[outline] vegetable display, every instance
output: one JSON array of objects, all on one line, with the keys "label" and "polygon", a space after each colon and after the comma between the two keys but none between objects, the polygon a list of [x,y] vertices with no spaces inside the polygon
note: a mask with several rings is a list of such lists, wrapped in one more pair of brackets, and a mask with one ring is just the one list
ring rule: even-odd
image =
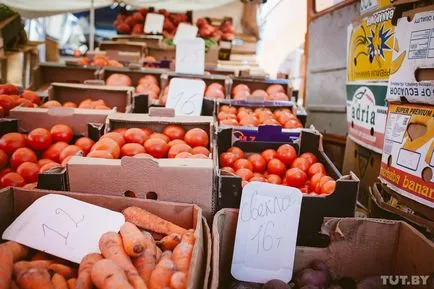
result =
[{"label": "vegetable display", "polygon": [[262,97],[266,100],[271,101],[275,100],[284,101],[289,101],[290,99],[287,93],[282,85],[278,84],[273,84],[268,86],[266,90],[259,89],[252,91],[250,89],[247,85],[243,84],[239,84],[234,86],[232,90],[232,98],[237,100],[241,100],[246,99],[250,96]]},{"label": "vegetable display", "polygon": [[23,90],[18,87],[11,84],[0,84],[0,118],[8,116],[10,110],[17,106],[32,107],[38,107],[42,102],[38,95],[34,92],[29,90]]},{"label": "vegetable display", "polygon": [[[148,94],[150,100],[158,100],[160,93],[160,86],[158,80],[155,76],[151,75],[146,75],[141,77],[138,82],[136,88],[136,93]],[[108,77],[106,81],[106,85],[111,86],[133,86],[132,80],[128,75],[122,74],[113,74]]]}]

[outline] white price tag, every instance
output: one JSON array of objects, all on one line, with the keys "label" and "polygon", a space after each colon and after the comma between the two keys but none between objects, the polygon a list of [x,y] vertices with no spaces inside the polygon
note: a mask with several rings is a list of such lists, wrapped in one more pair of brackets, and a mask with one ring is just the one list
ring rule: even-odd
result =
[{"label": "white price tag", "polygon": [[235,241],[231,272],[237,280],[253,282],[264,283],[272,279],[279,279],[288,283],[292,277],[300,211],[301,207],[302,193],[296,188],[258,182],[251,182],[244,187],[242,194]]},{"label": "white price tag", "polygon": [[178,45],[178,41],[182,39],[195,39],[198,31],[198,27],[194,25],[195,26],[185,23],[180,23],[175,34],[173,42]]},{"label": "white price tag", "polygon": [[202,106],[205,88],[205,82],[201,80],[178,78],[173,78],[170,82],[168,97],[166,104],[166,107],[175,109],[175,115],[200,116],[202,110]]},{"label": "white price tag", "polygon": [[165,19],[164,15],[153,13],[147,13],[144,28],[144,33],[162,33]]},{"label": "white price tag", "polygon": [[204,74],[205,66],[205,43],[203,39],[199,38],[193,39],[180,39],[176,47],[176,73],[195,74]]},{"label": "white price tag", "polygon": [[98,244],[101,235],[109,231],[113,231],[118,232],[125,221],[124,217],[121,213],[110,210],[61,195],[49,194],[38,199],[21,214],[3,233],[2,238],[6,240],[12,240],[30,247],[59,257],[77,263],[79,263],[84,256],[90,253],[96,252],[100,252]]},{"label": "white price tag", "polygon": [[360,5],[360,12],[363,13],[368,12],[366,11],[375,10],[373,9],[377,8],[377,0],[361,0]]}]

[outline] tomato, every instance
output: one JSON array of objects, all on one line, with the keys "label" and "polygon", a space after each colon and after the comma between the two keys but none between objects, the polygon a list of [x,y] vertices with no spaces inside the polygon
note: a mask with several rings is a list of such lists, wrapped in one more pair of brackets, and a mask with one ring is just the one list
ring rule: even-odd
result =
[{"label": "tomato", "polygon": [[121,134],[123,137],[125,134],[125,132],[129,129],[125,128],[118,128],[111,131],[113,132],[117,132]]},{"label": "tomato", "polygon": [[306,183],[307,179],[307,174],[302,170],[298,168],[292,168],[288,170],[285,175],[286,185],[288,186],[300,188],[301,187]]},{"label": "tomato", "polygon": [[114,159],[113,155],[108,151],[106,150],[95,150],[88,153],[87,157],[96,158]]},{"label": "tomato", "polygon": [[113,140],[118,143],[119,147],[122,147],[126,142],[124,137],[120,133],[116,132],[110,132],[105,134],[99,139],[109,138]]},{"label": "tomato", "polygon": [[309,160],[310,165],[311,165],[317,162],[317,160],[316,156],[312,153],[306,152],[308,153],[304,153],[300,155],[301,158],[305,158]]},{"label": "tomato", "polygon": [[0,180],[0,187],[2,188],[10,186],[17,187],[21,187],[25,185],[26,184],[25,180],[22,176],[17,173],[13,172],[12,172],[5,174]]},{"label": "tomato", "polygon": [[146,152],[156,158],[162,158],[166,156],[169,150],[169,147],[167,143],[163,140],[159,138],[150,138],[145,142],[144,146]]},{"label": "tomato", "polygon": [[26,182],[35,182],[37,181],[40,168],[38,164],[31,162],[24,162],[17,168],[16,172],[24,178]]},{"label": "tomato", "polygon": [[308,159],[306,158],[297,157],[293,162],[291,166],[291,168],[298,168],[302,170],[307,173],[308,170],[310,166],[310,163]]},{"label": "tomato", "polygon": [[168,142],[169,147],[172,147],[173,145],[180,144],[185,144],[187,143],[183,140],[179,139],[175,139],[173,140]]},{"label": "tomato", "polygon": [[273,149],[268,149],[264,150],[261,154],[263,158],[264,158],[267,163],[271,160],[277,158],[277,152]]},{"label": "tomato", "polygon": [[10,168],[6,168],[2,170],[0,170],[0,180],[1,178],[2,177],[8,173],[12,172],[14,171]]},{"label": "tomato", "polygon": [[250,182],[243,180],[242,179],[242,183],[240,184],[242,184],[242,188],[243,188]]},{"label": "tomato", "polygon": [[235,95],[237,92],[242,91],[246,91],[250,93],[250,90],[248,86],[244,84],[239,84],[235,86],[232,90],[232,94]]},{"label": "tomato", "polygon": [[267,177],[267,181],[272,184],[281,184],[282,182],[282,180],[280,176],[275,174],[269,174]]},{"label": "tomato", "polygon": [[232,106],[227,105],[223,105],[221,106],[220,107],[220,111],[228,113],[236,114],[237,112],[237,108]]},{"label": "tomato", "polygon": [[242,178],[241,179],[245,181],[249,181],[253,176],[253,172],[250,170],[246,168],[242,168],[238,170],[236,170],[235,174]]},{"label": "tomato", "polygon": [[145,134],[146,135],[146,139],[150,137],[150,136],[153,132],[152,129],[148,128],[140,128]]},{"label": "tomato", "polygon": [[253,176],[253,177],[249,179],[249,182],[257,181],[258,182],[266,182],[266,181],[265,177],[261,176]]},{"label": "tomato", "polygon": [[189,145],[185,144],[176,144],[169,149],[168,154],[168,158],[175,158],[179,153],[183,152],[187,152],[192,153],[192,149]]},{"label": "tomato", "polygon": [[322,172],[320,172],[313,175],[310,180],[309,188],[310,192],[315,192],[317,184],[318,184],[320,180],[324,175]]},{"label": "tomato", "polygon": [[185,132],[184,128],[178,125],[168,125],[168,126],[164,128],[163,133],[164,134],[169,137],[170,140],[179,139],[184,139],[185,133]]},{"label": "tomato", "polygon": [[297,119],[292,119],[288,120],[288,121],[284,123],[284,128],[288,129],[303,128],[303,127],[299,120]]},{"label": "tomato", "polygon": [[323,164],[321,163],[315,163],[311,165],[308,170],[308,176],[311,177],[315,174],[318,173],[323,173],[325,176],[326,172],[326,171]]},{"label": "tomato", "polygon": [[149,138],[154,139],[156,138],[161,139],[167,143],[171,140],[170,139],[167,135],[160,133],[152,133]]},{"label": "tomato", "polygon": [[82,137],[78,139],[77,139],[75,143],[76,146],[80,147],[83,152],[85,156],[89,153],[92,147],[95,143],[93,140],[87,137]]},{"label": "tomato", "polygon": [[328,180],[322,185],[320,190],[320,194],[328,195],[333,193],[335,191],[336,185],[336,181],[334,180]]},{"label": "tomato", "polygon": [[129,143],[138,143],[142,145],[144,144],[144,143],[147,138],[146,134],[143,130],[136,128],[131,128],[126,131],[125,132],[124,137],[126,142]]},{"label": "tomato", "polygon": [[30,162],[37,163],[37,157],[35,153],[31,150],[27,148],[19,148],[11,155],[10,160],[10,165],[12,169],[15,169],[20,165],[25,162]]},{"label": "tomato", "polygon": [[69,126],[62,124],[57,124],[52,127],[50,131],[52,142],[64,142],[68,143],[72,140],[73,136],[73,132],[71,128]]},{"label": "tomato", "polygon": [[41,159],[39,160],[38,161],[38,165],[41,167],[46,164],[48,163],[52,163],[54,161],[50,159]]},{"label": "tomato", "polygon": [[191,153],[187,152],[182,152],[178,154],[174,157],[177,158],[189,158],[193,155]]},{"label": "tomato", "polygon": [[268,162],[267,169],[268,173],[273,174],[279,175],[280,176],[284,174],[286,170],[286,166],[285,165],[281,160],[276,158],[277,159],[273,159]]},{"label": "tomato", "polygon": [[235,174],[235,170],[231,167],[225,167],[221,168],[221,171],[224,171],[230,173]]},{"label": "tomato", "polygon": [[51,146],[52,142],[52,140],[51,135],[49,131],[43,128],[38,128],[33,130],[28,134],[27,139],[27,146],[34,150],[42,151],[47,149]]},{"label": "tomato", "polygon": [[1,149],[9,155],[13,153],[16,149],[25,147],[25,142],[26,144],[25,138],[22,134],[18,133],[7,133],[0,138],[0,149]]},{"label": "tomato", "polygon": [[222,124],[229,126],[239,126],[239,124],[237,120],[235,119],[227,119],[223,120],[219,123]]},{"label": "tomato", "polygon": [[193,155],[202,154],[206,156],[209,156],[210,155],[210,151],[205,147],[201,146],[196,146],[198,147],[192,148],[191,152]]},{"label": "tomato", "polygon": [[140,153],[134,156],[136,158],[153,158],[152,156],[146,153]]},{"label": "tomato", "polygon": [[265,160],[261,155],[262,154],[254,153],[248,157],[248,161],[253,165],[253,172],[263,172],[265,169],[267,164]]},{"label": "tomato", "polygon": [[60,107],[62,106],[61,103],[55,100],[50,100],[40,106],[43,108],[49,108],[56,107]]},{"label": "tomato", "polygon": [[221,112],[218,113],[217,118],[219,121],[232,119],[236,119],[236,115],[234,114],[221,111]]},{"label": "tomato", "polygon": [[0,171],[4,169],[7,165],[9,161],[9,158],[7,154],[4,150],[0,149]]},{"label": "tomato", "polygon": [[18,106],[32,108],[34,107],[34,104],[29,100],[22,98],[18,98],[15,102],[16,105]]},{"label": "tomato", "polygon": [[321,189],[324,184],[329,181],[334,180],[329,176],[325,176],[327,175],[323,176],[322,176],[319,181],[318,181],[316,186],[315,191],[317,194],[321,194]]},{"label": "tomato", "polygon": [[252,116],[247,116],[241,119],[240,118],[239,124],[242,126],[248,126],[253,127],[258,125],[258,121],[256,117]]},{"label": "tomato", "polygon": [[234,147],[230,147],[227,151],[228,152],[230,152],[234,154],[237,158],[238,159],[243,158],[244,156],[244,152],[238,147],[232,146]]},{"label": "tomato", "polygon": [[15,85],[11,84],[0,84],[0,94],[13,95],[17,95],[19,94],[19,90],[18,89]]},{"label": "tomato", "polygon": [[266,90],[266,91],[268,94],[272,94],[281,92],[284,93],[285,91],[282,85],[278,84],[273,84],[269,86]]},{"label": "tomato", "polygon": [[238,161],[238,159],[234,153],[230,152],[225,152],[221,154],[219,158],[220,166],[221,167],[233,167],[234,164],[237,159]]},{"label": "tomato", "polygon": [[81,154],[79,153],[83,154],[83,152],[80,147],[79,147],[75,145],[70,145],[66,147],[60,152],[59,159],[59,161],[62,162],[66,157]]},{"label": "tomato", "polygon": [[0,107],[1,105],[4,109],[6,115],[8,115],[9,111],[10,110],[16,106],[15,100],[12,96],[8,95],[0,95]]},{"label": "tomato", "polygon": [[73,156],[74,155],[69,155],[71,156],[67,156],[61,163],[62,168],[63,167],[66,167],[69,161]]},{"label": "tomato", "polygon": [[245,159],[240,159],[236,160],[233,166],[234,170],[236,171],[242,168],[246,168],[250,170],[251,171],[253,170],[253,166],[251,162],[249,160]]},{"label": "tomato", "polygon": [[23,186],[24,189],[33,189],[37,188],[37,182],[32,182],[34,183],[29,183]]},{"label": "tomato", "polygon": [[192,147],[201,146],[207,147],[209,143],[209,137],[207,133],[205,130],[198,128],[193,128],[195,129],[191,129],[185,134],[184,139],[188,145]]},{"label": "tomato", "polygon": [[291,165],[294,160],[295,160],[297,153],[294,147],[288,144],[284,144],[279,147],[277,151],[277,158],[281,160],[285,165]]},{"label": "tomato", "polygon": [[49,159],[55,162],[60,162],[59,156],[60,156],[61,151],[67,147],[68,145],[68,143],[64,142],[58,142],[53,144],[43,153],[42,158],[47,159]]},{"label": "tomato", "polygon": [[189,158],[204,159],[209,159],[209,157],[203,154],[191,154],[193,155],[189,156]]},{"label": "tomato", "polygon": [[277,120],[273,119],[267,119],[261,123],[264,125],[279,125],[280,127],[280,123]]},{"label": "tomato", "polygon": [[64,104],[63,102],[63,107],[77,108],[78,107],[77,104],[76,104],[72,102],[65,102]]},{"label": "tomato", "polygon": [[92,151],[99,150],[103,150],[107,151],[116,159],[118,159],[120,156],[120,148],[117,142],[109,138],[103,138],[105,139],[100,139],[99,141],[95,143],[91,150]]},{"label": "tomato", "polygon": [[53,168],[53,167],[57,167],[61,165],[59,163],[51,162],[49,163],[48,163],[40,167],[40,169],[39,173],[42,173],[47,171]]},{"label": "tomato", "polygon": [[309,194],[309,186],[307,185],[305,185],[299,188],[302,193],[305,194]]},{"label": "tomato", "polygon": [[126,156],[134,156],[140,153],[145,153],[145,149],[142,145],[135,143],[128,143],[121,147],[121,157]]}]

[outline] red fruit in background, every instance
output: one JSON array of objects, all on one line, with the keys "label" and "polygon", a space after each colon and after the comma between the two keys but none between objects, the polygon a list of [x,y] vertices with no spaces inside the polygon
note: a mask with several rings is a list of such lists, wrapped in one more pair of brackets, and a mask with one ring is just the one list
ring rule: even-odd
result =
[{"label": "red fruit in background", "polygon": [[24,178],[20,175],[18,173],[10,172],[3,176],[0,180],[0,187],[2,188],[10,186],[15,187],[21,187],[25,185],[26,183]]},{"label": "red fruit in background", "polygon": [[110,132],[105,134],[99,139],[109,138],[113,140],[118,143],[119,147],[122,147],[126,143],[125,139],[120,133],[116,132]]},{"label": "red fruit in background", "polygon": [[[138,12],[134,12],[132,16],[136,22],[144,22],[145,20],[145,18],[142,13]],[[143,33],[143,28],[142,31]]]},{"label": "red fruit in background", "polygon": [[233,167],[235,161],[239,159],[234,153],[230,152],[223,152],[219,157],[220,167]]},{"label": "red fruit in background", "polygon": [[95,143],[93,140],[87,137],[82,137],[78,139],[77,139],[75,143],[76,146],[80,147],[83,152],[85,156],[89,153],[92,147]]},{"label": "red fruit in background", "polygon": [[72,140],[73,136],[73,132],[71,128],[69,126],[62,124],[57,124],[52,127],[50,131],[52,142],[64,142],[68,143]]},{"label": "red fruit in background", "polygon": [[17,168],[16,172],[24,178],[26,182],[30,183],[32,182],[36,182],[38,178],[40,167],[38,164],[31,162],[24,162]]},{"label": "red fruit in background", "polygon": [[41,100],[40,98],[35,92],[27,90],[24,90],[24,91],[21,95],[22,98],[29,100],[34,104],[39,105],[41,104]]},{"label": "red fruit in background", "polygon": [[263,172],[265,169],[267,165],[267,163],[263,157],[262,158],[261,154],[255,153],[248,157],[248,161],[252,164],[253,168],[252,172]]},{"label": "red fruit in background", "polygon": [[19,93],[19,91],[17,87],[11,84],[0,84],[0,94],[13,95],[18,95]]},{"label": "red fruit in background", "polygon": [[4,169],[8,164],[9,158],[7,154],[4,150],[0,149],[0,171]]},{"label": "red fruit in background", "polygon": [[151,83],[158,86],[159,85],[158,81],[156,77],[152,75],[146,75],[142,77],[141,77],[138,82],[138,84],[147,83]]},{"label": "red fruit in background", "polygon": [[321,163],[315,163],[311,165],[308,170],[308,176],[311,177],[315,174],[317,173],[321,173],[325,175],[326,173],[326,171],[323,164]]},{"label": "red fruit in background", "polygon": [[0,170],[0,180],[1,178],[2,177],[8,173],[13,172],[13,171],[12,169],[8,167],[9,168],[6,168],[2,170]]},{"label": "red fruit in background", "polygon": [[226,151],[229,152],[233,153],[236,157],[237,159],[244,158],[244,152],[238,147],[232,146],[234,147],[231,147]]},{"label": "red fruit in background", "polygon": [[24,189],[35,189],[37,186],[37,182],[32,182],[34,183],[29,183],[23,186]]},{"label": "red fruit in background", "polygon": [[53,161],[50,159],[43,159],[45,158],[38,160],[38,165],[41,167],[46,164],[48,163],[52,163]]},{"label": "red fruit in background", "polygon": [[243,84],[239,84],[235,86],[232,91],[232,95],[236,95],[239,91],[246,91],[250,93],[250,89],[247,85]]},{"label": "red fruit in background", "polygon": [[133,27],[136,23],[136,20],[131,16],[127,16],[125,19],[124,23],[125,21],[125,25],[126,23],[129,27]]},{"label": "red fruit in background", "polygon": [[127,130],[124,135],[125,141],[128,143],[136,143],[143,144],[147,138],[147,137],[144,131],[140,129],[136,128],[131,128]]},{"label": "red fruit in background", "polygon": [[88,153],[87,157],[97,158],[114,159],[113,155],[109,152],[105,150],[95,150]]},{"label": "red fruit in background", "polygon": [[132,81],[130,77],[126,75],[122,74],[112,74],[107,78],[106,83],[106,85],[111,86],[130,86],[132,85]]},{"label": "red fruit in background", "polygon": [[236,170],[236,171],[242,168],[246,168],[252,171],[253,171],[253,166],[251,162],[246,159],[239,159],[237,160],[236,160],[233,166],[234,170]]},{"label": "red fruit in background", "polygon": [[129,129],[125,128],[118,128],[111,131],[113,132],[117,132],[121,134],[123,137],[125,134],[125,132]]},{"label": "red fruit in background", "polygon": [[15,169],[20,165],[25,162],[30,162],[37,163],[38,160],[36,154],[31,150],[27,148],[19,148],[11,155],[10,160],[10,165],[12,169]]},{"label": "red fruit in background", "polygon": [[75,145],[70,145],[66,147],[60,152],[59,159],[61,163],[66,157],[76,155],[79,153],[83,154],[83,152],[80,147],[79,147]]},{"label": "red fruit in background", "polygon": [[306,152],[308,153],[304,153],[300,155],[301,158],[305,158],[309,161],[310,165],[311,165],[317,162],[317,157],[312,153]]},{"label": "red fruit in background", "polygon": [[198,128],[193,128],[188,131],[185,135],[184,139],[188,145],[192,147],[201,146],[207,147],[209,142],[209,137],[207,133],[202,129]]},{"label": "red fruit in background", "polygon": [[8,114],[10,109],[11,109],[16,106],[16,103],[14,98],[9,95],[0,95],[0,106],[2,106],[4,108],[5,114]]},{"label": "red fruit in background", "polygon": [[48,163],[40,167],[40,169],[39,173],[42,173],[47,171],[53,168],[53,167],[57,167],[61,165],[59,163],[51,162],[49,163]]},{"label": "red fruit in background", "polygon": [[296,150],[292,146],[288,144],[284,144],[279,147],[277,151],[277,158],[278,158],[286,165],[291,165],[292,163],[295,159],[297,154]]},{"label": "red fruit in background", "polygon": [[187,152],[191,153],[192,149],[189,145],[185,144],[177,144],[171,147],[170,148],[168,152],[168,158],[175,158],[179,153],[183,152]]},{"label": "red fruit in background", "polygon": [[176,28],[174,24],[167,18],[165,18],[163,26],[163,30],[164,30],[170,33],[174,31]]},{"label": "red fruit in background", "polygon": [[29,147],[34,150],[42,151],[47,149],[51,146],[52,142],[51,135],[49,131],[43,128],[38,128],[33,130],[28,134],[26,142],[28,147]]},{"label": "red fruit in background", "polygon": [[62,106],[61,103],[55,100],[51,100],[46,102],[41,105],[41,108],[45,108],[60,107]]},{"label": "red fruit in background", "polygon": [[175,139],[169,142],[168,143],[169,147],[171,147],[177,144],[182,144],[180,143],[185,144],[187,143],[183,140],[179,139]]},{"label": "red fruit in background", "polygon": [[325,176],[322,172],[320,172],[313,175],[310,180],[309,187],[309,191],[311,192],[315,192],[316,188],[317,185],[322,177]]},{"label": "red fruit in background", "polygon": [[221,170],[229,173],[235,174],[235,170],[231,167],[224,167],[222,168],[221,169]]},{"label": "red fruit in background", "polygon": [[326,182],[334,180],[329,176],[325,175],[320,178],[320,179],[317,183],[316,188],[315,186],[315,191],[318,195],[319,193],[320,195],[322,187]]},{"label": "red fruit in background", "polygon": [[302,170],[298,168],[291,168],[286,172],[285,177],[286,185],[299,188],[303,186],[306,183],[307,179],[307,174]]},{"label": "red fruit in background", "polygon": [[181,158],[189,158],[193,155],[191,153],[187,152],[182,152],[175,156],[176,159]]},{"label": "red fruit in background", "polygon": [[298,157],[293,162],[291,166],[291,168],[298,168],[302,170],[307,173],[308,170],[310,166],[310,163],[308,159],[304,158]]},{"label": "red fruit in background", "polygon": [[123,145],[121,148],[121,157],[126,156],[134,156],[140,153],[145,153],[145,148],[141,145],[137,143],[130,143]]},{"label": "red fruit in background", "polygon": [[66,167],[69,161],[73,156],[74,155],[69,155],[71,156],[67,156],[61,163],[62,168],[63,167]]},{"label": "red fruit in background", "polygon": [[321,194],[327,195],[333,193],[335,191],[336,185],[336,181],[334,180],[328,180],[321,186],[320,193]]},{"label": "red fruit in background", "polygon": [[267,93],[271,95],[277,93],[285,93],[285,90],[283,86],[279,84],[273,84],[269,86],[266,90]]},{"label": "red fruit in background", "polygon": [[199,28],[209,23],[203,18],[199,18],[198,20],[197,18],[196,24]]},{"label": "red fruit in background", "polygon": [[208,148],[202,146],[199,146],[192,148],[191,152],[193,155],[202,154],[206,156],[209,156],[210,154],[210,150],[209,152]]},{"label": "red fruit in background", "polygon": [[167,143],[170,141],[170,138],[166,135],[162,133],[152,133],[149,138],[152,139],[156,138],[161,139]]},{"label": "red fruit in background", "polygon": [[239,176],[242,180],[247,181],[248,181],[254,176],[252,171],[246,168],[242,168],[238,170],[236,170],[235,174]]},{"label": "red fruit in background", "polygon": [[120,157],[120,148],[117,142],[109,138],[104,138],[106,139],[101,139],[97,142],[94,145],[91,150],[91,151],[100,150],[106,151],[108,152],[116,159]]},{"label": "red fruit in background", "polygon": [[156,158],[162,158],[166,156],[169,150],[169,147],[167,143],[163,140],[159,138],[151,138],[146,141],[144,145],[145,149],[146,152]]},{"label": "red fruit in background", "polygon": [[275,174],[269,174],[267,177],[267,181],[272,184],[281,184],[282,182],[282,180],[280,176]]},{"label": "red fruit in background", "polygon": [[123,23],[119,23],[116,27],[116,30],[121,33],[126,34],[130,34],[131,32],[131,27],[127,24],[125,22],[121,22]]},{"label": "red fruit in background", "polygon": [[68,145],[68,143],[64,142],[58,142],[53,144],[42,154],[43,159],[49,159],[55,162],[60,162],[59,156],[60,158],[60,154]]},{"label": "red fruit in background", "polygon": [[1,105],[0,107],[0,118],[6,117],[5,116],[5,110]]},{"label": "red fruit in background", "polygon": [[32,108],[34,107],[34,105],[30,100],[22,98],[17,98],[19,99],[15,100],[15,105],[18,106]]},{"label": "red fruit in background", "polygon": [[268,173],[273,174],[279,175],[279,176],[283,175],[286,169],[286,167],[284,163],[279,159],[273,159],[268,162],[267,169]]},{"label": "red fruit in background", "polygon": [[263,158],[264,158],[267,163],[271,160],[277,158],[277,152],[273,149],[268,149],[264,150],[261,154]]}]

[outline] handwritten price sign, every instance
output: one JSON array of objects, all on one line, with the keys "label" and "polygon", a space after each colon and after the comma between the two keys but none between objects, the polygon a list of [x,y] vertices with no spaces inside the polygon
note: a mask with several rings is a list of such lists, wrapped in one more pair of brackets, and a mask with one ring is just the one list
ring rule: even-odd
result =
[{"label": "handwritten price sign", "polygon": [[202,109],[203,98],[205,89],[205,82],[201,80],[178,78],[173,78],[170,83],[170,85],[166,107],[175,109],[175,115],[200,116]]},{"label": "handwritten price sign", "polygon": [[176,73],[193,74],[204,74],[205,66],[205,43],[203,39],[199,38],[193,39],[179,39],[176,48]]},{"label": "handwritten price sign", "polygon": [[87,254],[94,252],[99,252],[98,242],[101,235],[108,231],[114,231],[118,232],[120,228],[125,221],[124,216],[120,213],[73,199],[62,195],[49,194],[38,199],[21,214],[4,232],[2,238],[8,240],[12,240],[25,245],[77,263]]},{"label": "handwritten price sign", "polygon": [[196,36],[198,31],[198,27],[196,25],[192,25],[185,23],[180,23],[178,26],[176,33],[174,37],[173,41],[176,45],[182,39],[195,39]]},{"label": "handwritten price sign", "polygon": [[165,19],[164,15],[162,15],[154,13],[148,13],[146,17],[144,28],[144,33],[148,34],[155,33],[153,34],[162,33]]},{"label": "handwritten price sign", "polygon": [[295,188],[258,182],[251,182],[244,187],[242,194],[236,234],[231,273],[237,280],[262,283],[272,279],[278,279],[289,282],[292,277],[298,227],[302,196],[301,192]]},{"label": "handwritten price sign", "polygon": [[374,10],[378,5],[377,0],[361,0],[360,5],[360,12],[363,13],[368,12],[366,11]]}]

